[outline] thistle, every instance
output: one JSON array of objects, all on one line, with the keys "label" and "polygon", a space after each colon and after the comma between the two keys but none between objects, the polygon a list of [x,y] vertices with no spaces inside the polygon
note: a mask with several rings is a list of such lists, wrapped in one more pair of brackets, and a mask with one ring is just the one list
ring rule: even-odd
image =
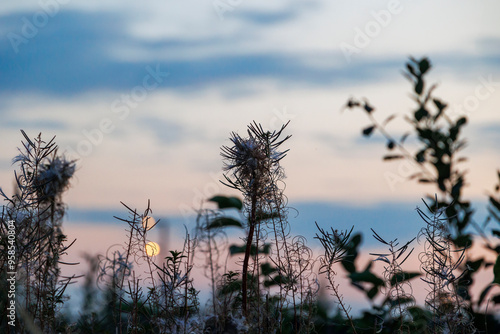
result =
[{"label": "thistle", "polygon": [[245,198],[245,204],[248,220],[248,234],[246,240],[246,246],[242,272],[242,307],[246,316],[247,313],[247,278],[250,253],[256,226],[259,222],[258,215],[265,203],[274,200],[275,191],[277,187],[276,182],[282,178],[283,173],[279,163],[286,155],[288,150],[280,151],[279,148],[290,136],[280,139],[281,134],[288,124],[283,125],[279,131],[264,131],[261,125],[254,122],[248,126],[248,137],[244,138],[233,132],[231,138],[233,146],[223,146],[221,154],[224,160],[224,170],[229,173],[223,175],[226,181],[222,183],[229,187],[241,191]]}]

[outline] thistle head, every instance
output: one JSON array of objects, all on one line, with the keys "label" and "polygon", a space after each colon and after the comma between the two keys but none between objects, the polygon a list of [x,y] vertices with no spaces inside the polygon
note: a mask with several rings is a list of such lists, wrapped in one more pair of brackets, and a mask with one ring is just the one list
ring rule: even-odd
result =
[{"label": "thistle head", "polygon": [[71,161],[62,156],[56,156],[54,153],[54,156],[41,165],[36,176],[35,181],[38,197],[42,202],[47,201],[52,201],[69,186],[69,182],[75,171],[75,161]]},{"label": "thistle head", "polygon": [[242,191],[246,193],[262,190],[265,185],[273,184],[273,178],[279,171],[279,161],[286,156],[288,150],[282,151],[278,147],[291,136],[288,136],[280,140],[280,136],[282,132],[288,124],[283,125],[279,131],[264,131],[261,125],[254,122],[254,123],[248,126],[248,137],[244,138],[233,132],[230,138],[233,146],[223,146],[221,154],[224,160],[224,170],[231,173],[225,176],[228,186]]}]

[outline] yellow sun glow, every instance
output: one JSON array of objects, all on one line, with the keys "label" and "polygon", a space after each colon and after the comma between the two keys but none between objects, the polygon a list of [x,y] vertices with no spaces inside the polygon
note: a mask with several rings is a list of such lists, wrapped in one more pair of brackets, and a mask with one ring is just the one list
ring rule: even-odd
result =
[{"label": "yellow sun glow", "polygon": [[155,242],[149,241],[145,246],[145,250],[147,255],[150,257],[158,255],[160,251],[160,246]]}]

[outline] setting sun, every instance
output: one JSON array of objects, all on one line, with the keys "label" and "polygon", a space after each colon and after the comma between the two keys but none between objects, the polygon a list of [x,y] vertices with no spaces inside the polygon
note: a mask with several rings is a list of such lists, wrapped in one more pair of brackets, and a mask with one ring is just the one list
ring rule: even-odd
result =
[{"label": "setting sun", "polygon": [[242,0],[126,1],[0,0],[0,227],[0,333],[151,333],[412,334],[500,334],[500,0],[401,1],[397,0],[324,1]]},{"label": "setting sun", "polygon": [[152,257],[158,255],[160,251],[160,246],[155,242],[150,241],[145,245],[145,249],[146,253],[149,257]]}]

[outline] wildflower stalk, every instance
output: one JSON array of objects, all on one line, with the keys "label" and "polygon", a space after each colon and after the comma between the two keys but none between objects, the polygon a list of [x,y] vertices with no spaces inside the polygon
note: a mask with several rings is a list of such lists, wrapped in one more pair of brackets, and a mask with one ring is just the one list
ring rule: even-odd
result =
[{"label": "wildflower stalk", "polygon": [[[251,199],[251,212],[249,222],[249,229],[246,244],[244,259],[242,270],[242,305],[245,315],[247,312],[247,300],[248,282],[247,284],[248,276],[248,268],[250,256],[253,237],[255,232],[256,218],[257,196],[256,190],[253,189]],[[257,185],[256,181],[253,188]],[[255,179],[255,172],[253,175]]]},{"label": "wildflower stalk", "polygon": [[[399,319],[399,333],[404,333],[405,331],[409,333],[410,329],[405,326],[405,317],[412,317],[408,311],[409,307],[414,305],[414,299],[411,291],[411,286],[408,280],[419,275],[418,273],[407,273],[402,270],[401,265],[406,261],[413,251],[413,248],[405,255],[409,246],[416,238],[414,238],[397,249],[398,244],[397,239],[390,241],[386,241],[371,228],[374,238],[381,243],[388,246],[389,253],[370,253],[370,255],[379,256],[373,261],[380,261],[387,264],[384,268],[384,278],[389,287],[385,286],[386,292],[386,300],[389,304],[391,315]],[[410,290],[410,294],[405,291],[405,285]]]},{"label": "wildflower stalk", "polygon": [[[467,268],[461,270],[461,264],[465,261],[466,248],[455,249],[449,230],[448,218],[445,214],[447,208],[441,208],[434,211],[424,202],[431,213],[431,217],[427,216],[421,209],[417,208],[417,212],[427,225],[419,234],[425,237],[424,252],[419,256],[425,276],[422,280],[428,284],[430,289],[425,302],[433,313],[432,325],[434,332],[449,331],[456,333],[474,333],[476,329],[471,319],[467,303],[458,292],[460,279],[467,273]],[[434,202],[437,203],[437,195]],[[455,254],[459,257],[455,259]]]},{"label": "wildflower stalk", "polygon": [[315,235],[315,239],[319,240],[324,250],[324,254],[320,259],[320,274],[326,274],[329,283],[329,287],[332,291],[347,318],[354,333],[357,334],[356,328],[352,319],[349,313],[351,308],[343,302],[343,297],[339,290],[339,285],[335,283],[335,277],[337,274],[333,269],[333,265],[342,261],[347,257],[346,253],[347,253],[346,247],[349,241],[353,228],[349,231],[339,231],[332,228],[330,232],[326,231],[318,226],[317,222],[316,225],[320,233]]},{"label": "wildflower stalk", "polygon": [[[129,224],[130,225],[129,238],[126,251],[125,262],[127,264],[129,263],[129,259],[132,251],[132,243],[134,235],[134,224],[137,220],[138,215],[136,211],[131,209],[121,202],[130,212],[133,212],[133,217]],[[119,300],[118,324],[118,329],[119,333],[122,333],[122,327],[123,329],[122,321],[122,317],[121,315],[123,311],[123,298],[120,297]],[[121,280],[119,283],[118,290],[120,294],[123,289],[124,283],[127,275],[121,275]]]},{"label": "wildflower stalk", "polygon": [[[221,208],[217,210],[205,209],[199,209],[196,224],[196,232],[195,237],[198,241],[199,252],[204,253],[205,255],[204,273],[206,278],[210,280],[212,298],[212,309],[215,314],[219,313],[217,300],[219,296],[217,294],[217,286],[222,278],[220,271],[223,266],[220,262],[221,254],[221,250],[227,243],[227,236],[224,230],[225,224],[229,220],[232,226],[242,227],[241,222],[227,218],[224,214]],[[207,201],[218,203],[216,204],[220,206],[219,201],[230,200],[229,198],[222,196],[215,196]],[[233,202],[231,208],[241,209],[242,203],[237,199],[233,197]],[[224,209],[229,207],[222,205]],[[228,313],[222,312],[223,316]]]},{"label": "wildflower stalk", "polygon": [[[64,292],[70,282],[76,276],[68,277],[61,276],[60,264],[67,264],[60,261],[61,257],[71,245],[65,246],[66,237],[61,230],[62,221],[65,211],[65,207],[62,201],[62,194],[69,186],[69,182],[75,171],[75,162],[68,160],[57,152],[58,148],[53,138],[47,142],[43,141],[40,133],[33,141],[22,129],[21,132],[24,136],[23,149],[19,149],[19,155],[13,159],[13,163],[19,163],[19,173],[15,172],[16,193],[10,198],[0,189],[0,196],[9,203],[3,207],[0,223],[0,240],[4,238],[7,219],[15,222],[16,232],[16,246],[15,263],[10,271],[17,272],[18,290],[18,307],[20,315],[16,331],[21,332],[39,330],[46,332],[54,332],[56,327],[58,306],[64,302]],[[0,264],[6,263],[7,255],[0,255]],[[0,249],[4,249],[2,244]]]},{"label": "wildflower stalk", "polygon": [[[248,221],[248,229],[242,271],[242,306],[243,312],[247,317],[248,313],[248,270],[252,245],[257,224],[261,221],[258,216],[267,201],[272,199],[275,180],[271,177],[280,171],[279,161],[285,157],[287,150],[282,152],[278,151],[279,146],[291,136],[287,136],[283,139],[278,139],[288,123],[284,124],[279,131],[270,132],[264,131],[261,125],[254,122],[248,126],[248,138],[242,138],[237,133],[232,133],[233,147],[223,146],[221,154],[225,162],[224,170],[231,173],[228,177],[225,173],[225,185],[242,192],[245,198],[245,205],[248,209],[247,213]],[[255,265],[258,266],[258,247],[256,247]],[[258,245],[259,234],[255,236]],[[258,296],[260,291],[256,291]]]}]

